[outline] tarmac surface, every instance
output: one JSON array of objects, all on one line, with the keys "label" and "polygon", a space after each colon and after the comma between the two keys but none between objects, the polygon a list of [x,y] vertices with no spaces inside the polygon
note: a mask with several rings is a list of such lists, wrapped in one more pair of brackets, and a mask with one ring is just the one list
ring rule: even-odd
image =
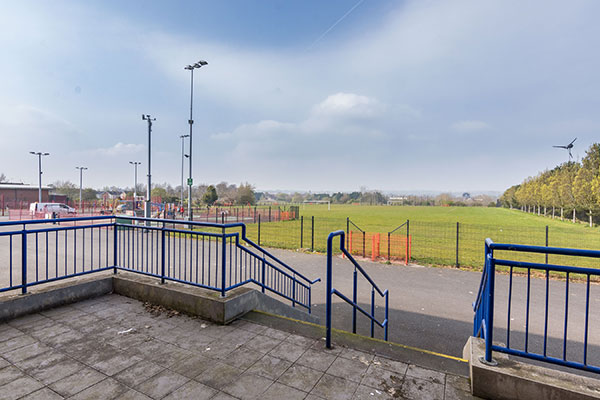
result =
[{"label": "tarmac surface", "polygon": [[29,315],[0,324],[0,398],[5,399],[211,399],[215,400],[238,399],[401,399],[438,400],[472,399],[467,378],[444,373],[344,347],[324,348],[324,342],[241,320],[227,326],[218,325],[117,295],[109,295]]}]

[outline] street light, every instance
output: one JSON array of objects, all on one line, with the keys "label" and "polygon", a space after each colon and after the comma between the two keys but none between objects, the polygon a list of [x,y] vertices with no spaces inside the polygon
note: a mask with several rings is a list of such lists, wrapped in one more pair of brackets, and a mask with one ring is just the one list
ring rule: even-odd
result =
[{"label": "street light", "polygon": [[30,151],[30,154],[35,155],[37,155],[39,160],[38,164],[39,176],[39,186],[38,199],[38,203],[42,203],[42,172],[41,157],[43,156],[47,156],[51,153],[42,152],[38,152]]},{"label": "street light", "polygon": [[77,167],[74,167],[79,170],[80,174],[80,180],[79,199],[79,213],[82,213],[82,176],[83,170],[87,170],[88,168],[86,167],[81,166]]},{"label": "street light", "polygon": [[146,115],[142,114],[142,120],[148,121],[148,173],[147,175],[148,179],[146,199],[145,203],[144,216],[149,219],[151,215],[151,203],[150,205],[151,199],[151,142],[152,122],[156,120],[156,118],[151,118],[151,116],[146,114]]},{"label": "street light", "polygon": [[193,115],[193,75],[194,69],[198,69],[208,64],[205,60],[201,60],[194,64],[187,65],[184,69],[191,71],[191,82],[190,89],[191,87],[190,104],[190,117],[188,121],[190,130],[189,136],[190,140],[189,159],[189,175],[187,185],[188,183],[188,218],[190,221],[193,220],[192,209],[192,187],[193,183],[192,174],[192,137]]},{"label": "street light", "polygon": [[180,204],[182,208],[183,206],[184,196],[183,192],[184,182],[184,162],[185,158],[189,156],[184,153],[184,144],[185,138],[191,136],[188,134],[186,135],[180,135],[182,148],[181,149],[182,154],[181,161],[181,178],[180,199]]},{"label": "street light", "polygon": [[133,161],[129,161],[129,165],[130,164],[134,165],[134,195],[133,204],[134,216],[135,214],[136,207],[137,201],[137,166],[141,164],[141,162]]}]

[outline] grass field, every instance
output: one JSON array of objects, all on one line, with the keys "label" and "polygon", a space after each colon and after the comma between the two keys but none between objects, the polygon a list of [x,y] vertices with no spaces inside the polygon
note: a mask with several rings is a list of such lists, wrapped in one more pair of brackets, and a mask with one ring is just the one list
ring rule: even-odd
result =
[{"label": "grass field", "polygon": [[[322,252],[326,251],[326,238],[329,232],[339,229],[346,230],[346,217],[367,233],[380,232],[382,239],[381,258],[387,258],[387,233],[406,221],[410,221],[410,234],[412,245],[412,261],[427,264],[454,265],[456,261],[457,237],[457,221],[459,225],[458,244],[459,266],[479,268],[483,266],[483,253],[484,241],[487,236],[498,242],[521,244],[545,245],[546,229],[548,225],[550,246],[592,249],[600,249],[600,229],[583,224],[524,213],[520,211],[500,208],[462,207],[369,206],[347,205],[332,205],[329,212],[326,205],[301,205],[300,212],[303,217],[302,231],[300,221],[261,223],[261,245],[294,249],[302,247]],[[563,256],[550,256],[549,263],[597,267],[599,262],[593,259],[574,260]],[[354,249],[358,254],[362,254],[361,235],[352,225]],[[514,259],[543,262],[544,255],[513,255]],[[258,240],[258,224],[248,224],[250,238]],[[401,243],[405,243],[406,226],[396,232]],[[370,255],[371,245],[370,236],[366,236],[366,253]],[[311,237],[313,215],[314,219],[314,237]],[[404,255],[403,249],[397,253]]]}]

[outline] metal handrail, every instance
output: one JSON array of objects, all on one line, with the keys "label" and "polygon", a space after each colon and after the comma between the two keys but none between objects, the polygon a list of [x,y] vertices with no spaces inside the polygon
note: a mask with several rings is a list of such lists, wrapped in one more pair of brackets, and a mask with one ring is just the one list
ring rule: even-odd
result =
[{"label": "metal handrail", "polygon": [[246,236],[246,225],[243,223],[224,223],[226,224],[197,221],[172,220],[168,219],[158,219],[127,216],[119,216],[118,218],[134,220],[156,222],[169,224],[183,224],[187,225],[228,229],[233,228],[242,228],[242,240],[261,252],[268,256],[284,267],[309,283],[313,284],[318,282],[322,279],[319,278],[311,280],[295,270],[291,267],[269,252],[255,243]]},{"label": "metal handrail", "polygon": [[[332,324],[331,320],[332,310],[332,295],[335,294],[349,304],[353,306],[353,333],[356,333],[356,311],[359,311],[370,319],[371,323],[371,337],[374,337],[374,323],[385,329],[384,337],[386,341],[388,340],[389,310],[389,290],[382,291],[349,252],[345,249],[345,233],[342,229],[329,233],[327,243],[327,266],[326,289],[326,344],[327,348],[331,348],[331,330]],[[333,240],[336,236],[340,236],[340,244],[339,248],[355,267],[354,273],[353,296],[352,300],[333,287],[332,278],[332,274]],[[371,313],[366,312],[358,303],[357,298],[357,270],[363,275],[371,285]],[[379,322],[375,316],[375,290],[380,296],[385,298],[385,318],[383,322]]]},{"label": "metal handrail", "polygon": [[[582,370],[600,373],[600,366],[591,365],[587,359],[589,323],[590,289],[591,276],[600,276],[600,269],[588,268],[550,264],[518,261],[494,258],[494,250],[513,251],[527,253],[548,254],[600,258],[600,251],[579,249],[495,243],[489,237],[485,242],[485,264],[479,289],[476,299],[473,305],[474,313],[474,336],[482,337],[485,341],[486,351],[482,362],[493,363],[492,350],[508,354]],[[567,360],[567,342],[569,306],[569,274],[580,274],[586,276],[585,313],[585,321],[583,351],[583,362]],[[562,358],[547,355],[549,298],[549,278],[552,271],[566,273],[564,310],[565,316],[563,338]],[[543,354],[534,353],[528,349],[529,336],[530,282],[532,269],[546,272],[545,307],[545,313],[543,341]],[[512,286],[513,268],[522,268],[527,270],[527,295],[525,333],[525,340],[523,350],[513,348],[510,344],[510,333]],[[493,344],[494,316],[494,278],[496,265],[506,266],[510,268],[506,338],[506,344]]]},{"label": "metal handrail", "polygon": [[[235,237],[235,247],[259,260],[276,274],[293,282],[292,288],[288,291],[274,283],[274,288],[268,287],[263,275],[261,281],[254,279],[250,280],[266,289],[292,301],[293,306],[298,304],[310,310],[311,285],[322,279],[310,280],[246,237],[246,226],[242,223],[221,224],[213,223],[111,215],[112,216],[81,217],[1,222],[1,226],[13,226],[18,229],[0,231],[0,237],[10,237],[9,256],[10,263],[9,274],[10,282],[8,286],[0,288],[0,292],[19,289],[26,293],[27,287],[80,275],[107,270],[116,271],[120,269],[160,278],[163,283],[167,280],[175,281],[219,291],[224,295],[226,291],[250,281],[233,283],[231,274],[229,286],[226,285],[226,243],[229,238]],[[214,274],[220,273],[221,282],[210,283],[210,274],[208,284],[201,283],[168,275],[165,270],[165,238],[170,233],[180,234],[190,238],[202,236],[222,240],[220,255],[215,251],[215,261],[220,258]],[[77,236],[73,236],[72,242],[68,243],[75,252],[72,267],[67,273],[67,232],[83,230],[84,239],[86,230],[90,229],[92,239],[97,229],[114,227],[113,240],[109,241],[108,230],[106,230],[106,240],[97,250],[98,262],[94,267],[92,259],[86,271],[85,245],[84,241],[82,270],[77,271]],[[156,251],[156,271],[143,271],[144,255],[141,256],[142,262],[141,266],[130,266],[128,261],[131,254],[133,260],[139,248],[133,248],[133,253],[129,252],[129,237],[123,238],[122,245],[117,232],[120,228],[135,229],[157,233],[156,242],[161,255]],[[49,249],[46,245],[45,266],[45,277],[38,278],[38,235],[45,235],[48,244],[48,233],[64,232],[64,247],[58,247],[58,238],[55,245],[56,271],[51,270],[53,277],[48,274],[48,255]],[[13,237],[21,237],[21,283],[13,282]],[[27,236],[33,237],[35,245],[35,278],[33,282],[27,282]],[[166,227],[167,224],[183,224],[190,226],[221,228],[221,233],[171,228]],[[57,222],[77,222],[108,221],[104,223],[94,223],[69,226],[38,227],[33,229],[28,229],[30,225],[45,225]],[[226,228],[241,228],[241,239],[250,244],[248,248],[240,245],[240,232],[225,233]],[[64,271],[58,271],[59,250],[64,261]],[[121,220],[130,221],[149,222],[152,224],[122,224]],[[121,253],[126,255],[127,265],[117,260]],[[112,258],[109,264],[109,247],[112,247]],[[94,245],[90,243],[90,255],[94,253]],[[100,260],[100,248],[104,258]],[[127,239],[127,248],[122,247]],[[251,249],[261,253],[261,257]],[[233,245],[232,238],[229,245]],[[144,244],[142,239],[142,253]],[[181,259],[179,263],[181,272]],[[231,271],[231,259],[229,265]]]}]

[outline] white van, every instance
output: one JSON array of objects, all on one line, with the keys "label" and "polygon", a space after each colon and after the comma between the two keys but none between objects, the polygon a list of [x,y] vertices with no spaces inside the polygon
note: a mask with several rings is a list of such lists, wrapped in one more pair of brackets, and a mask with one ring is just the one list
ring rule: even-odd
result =
[{"label": "white van", "polygon": [[32,216],[36,214],[50,214],[55,213],[56,217],[60,216],[71,215],[76,213],[75,209],[65,204],[59,203],[36,203],[30,203],[30,213]]}]

